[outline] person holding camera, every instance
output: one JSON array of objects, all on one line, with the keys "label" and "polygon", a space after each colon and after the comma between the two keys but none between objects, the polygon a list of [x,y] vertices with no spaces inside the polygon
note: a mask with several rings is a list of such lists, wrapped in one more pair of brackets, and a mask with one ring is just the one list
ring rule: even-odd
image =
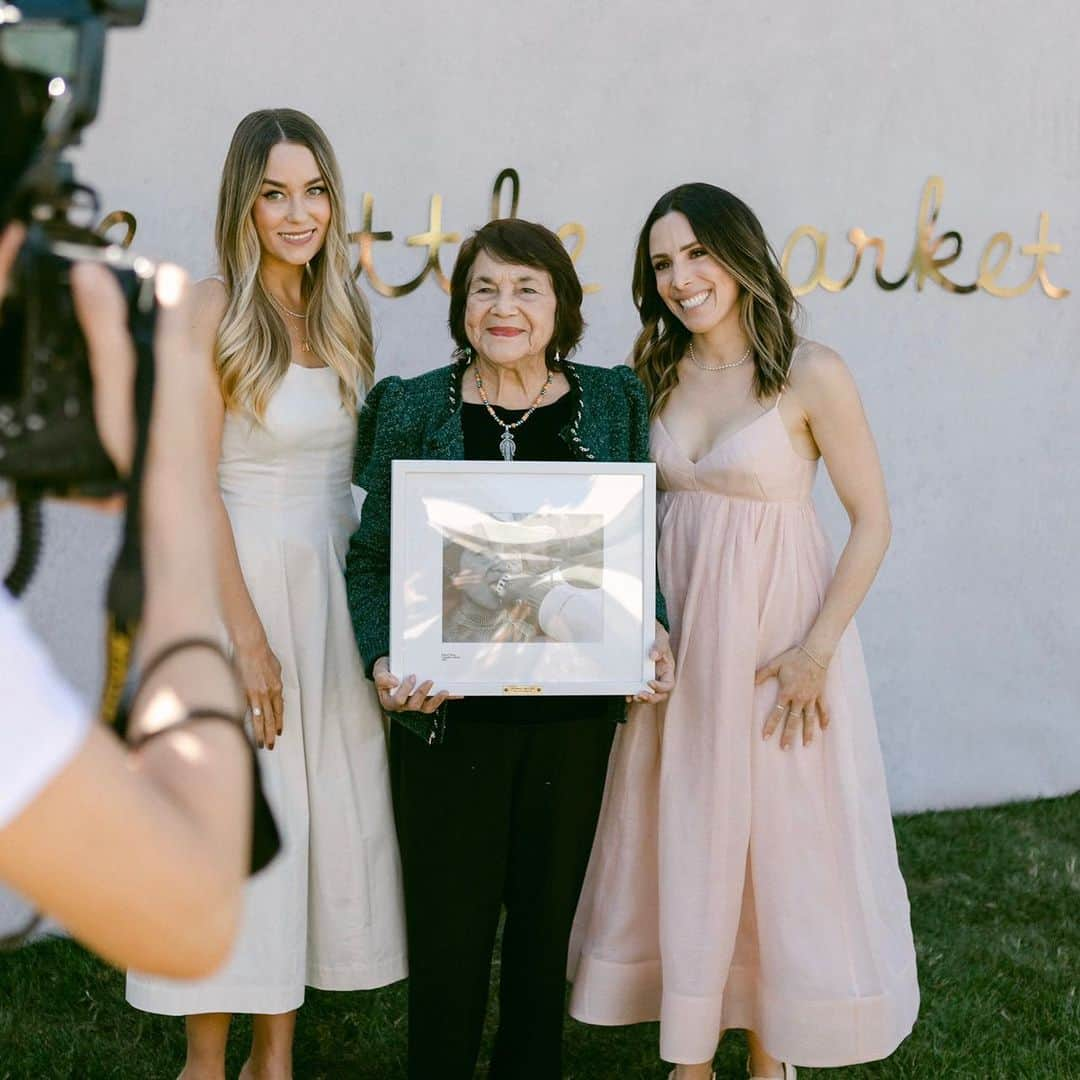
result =
[{"label": "person holding camera", "polygon": [[[158,273],[157,290],[160,311],[155,340],[156,384],[170,408],[156,410],[150,434],[143,504],[145,603],[139,643],[144,676],[127,730],[134,752],[94,718],[51,661],[6,590],[0,589],[0,703],[0,879],[66,927],[74,937],[118,967],[131,965],[177,978],[204,977],[224,962],[236,931],[251,852],[252,756],[241,725],[243,703],[229,661],[212,646],[220,625],[211,545],[204,526],[213,495],[211,464],[205,449],[205,429],[192,406],[205,395],[209,375],[191,363],[187,285],[181,270],[165,267]],[[135,425],[131,404],[135,359],[124,296],[110,272],[100,266],[77,265],[72,272],[75,307],[88,346],[97,433],[121,475],[131,467]],[[13,223],[0,234],[0,298],[26,231]],[[0,366],[16,365],[19,357],[0,354]],[[199,646],[171,648],[197,638]]]},{"label": "person holding camera", "polygon": [[341,178],[332,147],[314,120],[292,109],[271,109],[250,113],[237,127],[223,168],[215,240],[222,277],[196,286],[195,333],[207,368],[218,376],[201,407],[201,416],[213,429],[220,491],[213,516],[226,623],[250,707],[264,782],[284,835],[285,853],[250,889],[238,948],[224,971],[212,980],[182,986],[129,974],[127,1001],[145,1011],[188,1016],[185,1079],[223,1077],[231,1013],[254,1013],[252,1048],[242,1077],[289,1077],[296,1014],[308,985],[327,990],[374,989],[406,975],[404,918],[383,724],[374,687],[366,679],[354,642],[344,582],[345,554],[357,520],[350,484],[357,407],[374,374],[370,315],[351,275]]}]

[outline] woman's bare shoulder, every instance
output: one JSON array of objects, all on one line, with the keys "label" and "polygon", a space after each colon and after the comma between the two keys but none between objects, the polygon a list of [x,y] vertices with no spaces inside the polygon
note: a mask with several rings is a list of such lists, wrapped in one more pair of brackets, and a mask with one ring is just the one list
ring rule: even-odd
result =
[{"label": "woman's bare shoulder", "polygon": [[860,397],[851,372],[839,353],[830,347],[815,341],[800,339],[793,356],[788,378],[788,393],[796,400],[807,415],[818,415],[825,411],[857,403]]},{"label": "woman's bare shoulder", "polygon": [[223,317],[228,305],[229,298],[225,283],[218,277],[208,277],[197,282],[193,285],[191,290],[193,310],[200,322],[204,318],[215,316],[218,322]]},{"label": "woman's bare shoulder", "polygon": [[839,384],[851,384],[852,376],[845,362],[833,348],[812,340],[800,338],[793,354],[788,376],[789,388],[797,393],[826,390]]},{"label": "woman's bare shoulder", "polygon": [[192,331],[198,341],[210,344],[216,339],[218,330],[224,318],[229,302],[229,297],[224,283],[219,278],[211,277],[196,282],[191,289],[191,323]]},{"label": "woman's bare shoulder", "polygon": [[793,353],[790,374],[793,379],[803,374],[816,375],[826,375],[837,370],[846,370],[846,365],[837,351],[828,345],[806,338],[799,338]]}]

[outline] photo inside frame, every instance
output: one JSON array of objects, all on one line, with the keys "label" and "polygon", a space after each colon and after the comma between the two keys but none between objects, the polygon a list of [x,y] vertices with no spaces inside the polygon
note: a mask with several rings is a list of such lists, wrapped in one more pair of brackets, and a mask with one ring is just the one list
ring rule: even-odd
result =
[{"label": "photo inside frame", "polygon": [[603,639],[604,516],[598,513],[501,512],[472,517],[462,528],[443,528],[442,642],[487,642],[494,643],[595,642]]}]

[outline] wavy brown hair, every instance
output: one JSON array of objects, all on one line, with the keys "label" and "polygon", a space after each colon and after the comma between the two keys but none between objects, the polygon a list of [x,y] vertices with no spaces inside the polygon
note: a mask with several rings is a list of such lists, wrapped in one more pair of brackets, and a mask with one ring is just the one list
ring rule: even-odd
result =
[{"label": "wavy brown hair", "polygon": [[755,213],[731,192],[700,181],[681,185],[662,195],[650,212],[640,232],[636,251],[632,288],[642,327],[633,347],[632,366],[650,394],[650,415],[658,415],[678,381],[678,362],[687,350],[691,335],[660,297],[650,256],[650,232],[656,221],[673,211],[685,215],[697,240],[738,283],[739,321],[750,346],[755,367],[754,392],[760,400],[780,391],[786,384],[797,337],[794,324],[800,309]]},{"label": "wavy brown hair", "polygon": [[265,109],[248,114],[235,129],[221,177],[215,235],[219,266],[228,294],[228,305],[217,335],[216,359],[223,398],[227,408],[245,410],[261,421],[271,395],[287,371],[292,352],[285,322],[268,297],[259,272],[262,251],[252,215],[272,147],[285,141],[310,149],[330,198],[331,214],[323,245],[307,266],[302,287],[308,315],[307,336],[314,354],[337,373],[342,404],[354,414],[361,391],[371,386],[374,370],[374,350],[370,314],[351,274],[342,180],[334,151],[319,125],[304,113],[290,109]]}]

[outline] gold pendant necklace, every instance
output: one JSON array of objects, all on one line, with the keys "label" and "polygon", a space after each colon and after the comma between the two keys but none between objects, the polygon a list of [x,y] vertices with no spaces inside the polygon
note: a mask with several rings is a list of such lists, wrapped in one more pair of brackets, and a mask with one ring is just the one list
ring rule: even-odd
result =
[{"label": "gold pendant necklace", "polygon": [[516,421],[508,424],[501,420],[488,400],[477,364],[474,368],[474,381],[481,400],[490,416],[503,430],[499,443],[499,449],[505,462],[513,462],[516,450],[516,443],[512,432],[530,418],[540,404],[552,382],[554,372],[549,370],[546,381],[525,414]]},{"label": "gold pendant necklace", "polygon": [[294,318],[303,321],[304,325],[304,335],[301,344],[302,351],[308,353],[312,352],[307,333],[307,316],[306,312],[301,313],[295,312],[288,308],[283,304],[266,288],[266,292],[272,302],[281,312]]}]

